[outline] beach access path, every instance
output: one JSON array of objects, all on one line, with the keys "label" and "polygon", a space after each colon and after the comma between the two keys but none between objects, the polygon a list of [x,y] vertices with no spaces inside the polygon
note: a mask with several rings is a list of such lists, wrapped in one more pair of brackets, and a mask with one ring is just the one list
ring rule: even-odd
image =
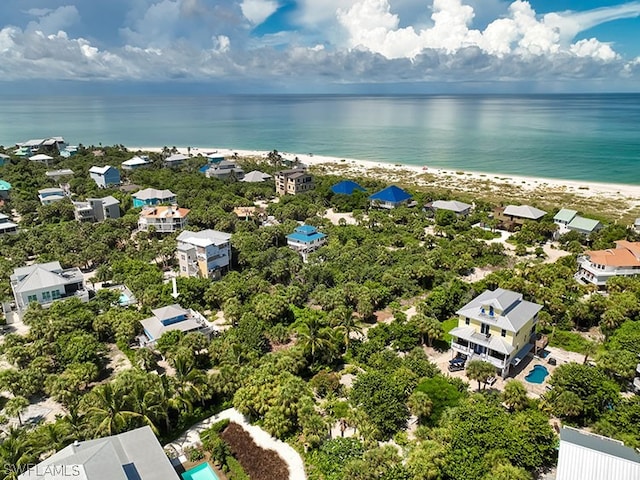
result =
[{"label": "beach access path", "polygon": [[170,444],[165,445],[165,448],[176,452],[182,456],[188,447],[195,447],[201,444],[200,433],[208,428],[220,420],[227,419],[239,425],[247,432],[248,432],[256,444],[263,449],[272,450],[276,452],[288,466],[290,480],[306,480],[306,475],[302,458],[296,450],[286,443],[273,437],[258,426],[251,425],[243,415],[234,408],[230,408],[208,418],[194,425],[180,437]]}]

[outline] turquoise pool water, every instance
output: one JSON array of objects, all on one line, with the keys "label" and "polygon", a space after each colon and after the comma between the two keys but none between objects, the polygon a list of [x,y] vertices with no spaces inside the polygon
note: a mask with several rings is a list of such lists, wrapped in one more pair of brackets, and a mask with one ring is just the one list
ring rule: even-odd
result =
[{"label": "turquoise pool water", "polygon": [[122,305],[128,303],[130,300],[128,296],[124,293],[121,293],[119,299],[119,303]]},{"label": "turquoise pool water", "polygon": [[549,373],[547,368],[541,365],[535,365],[525,378],[526,382],[532,383],[541,384]]},{"label": "turquoise pool water", "polygon": [[217,476],[209,464],[205,462],[183,473],[182,476],[183,480],[219,480]]}]

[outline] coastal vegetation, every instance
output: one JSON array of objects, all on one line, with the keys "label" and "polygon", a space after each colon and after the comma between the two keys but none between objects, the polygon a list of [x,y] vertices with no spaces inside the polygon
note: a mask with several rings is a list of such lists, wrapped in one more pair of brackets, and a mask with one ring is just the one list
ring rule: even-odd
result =
[{"label": "coastal vegetation", "polygon": [[[635,232],[613,223],[591,237],[563,236],[554,245],[568,254],[550,263],[541,249],[555,234],[551,213],[539,223],[526,223],[507,243],[497,241],[491,211],[500,204],[519,198],[517,191],[482,194],[459,178],[434,186],[425,174],[422,184],[407,184],[419,207],[388,210],[371,209],[366,194],[336,195],[329,188],[343,177],[315,170],[315,189],[300,195],[274,198],[273,183],[240,183],[207,178],[197,170],[207,161],[196,156],[176,168],[164,168],[162,153],[150,153],[152,167],[123,173],[127,183],[174,191],[181,207],[190,208],[189,229],[211,228],[232,234],[232,269],[218,281],[177,277],[180,305],[224,318],[230,327],[209,341],[198,333],[167,332],[153,350],[137,347],[140,323],[155,308],[173,304],[172,287],[163,274],[175,267],[175,235],[136,231],[139,208],[134,208],[130,192],[115,188],[99,190],[87,173],[92,164],[117,164],[133,155],[121,146],[89,147],[55,165],[76,172],[66,180],[78,198],[111,195],[120,201],[123,217],[94,224],[76,222],[68,199],[44,207],[37,200],[37,189],[53,186],[42,165],[14,157],[0,169],[0,175],[14,186],[11,198],[0,207],[0,212],[21,218],[19,234],[0,236],[0,299],[10,301],[12,269],[34,262],[54,261],[81,268],[91,281],[126,285],[140,302],[134,307],[119,306],[118,293],[101,288],[87,304],[74,299],[55,302],[46,310],[32,303],[24,316],[25,332],[4,332],[0,346],[3,363],[0,379],[4,417],[0,462],[25,466],[70,443],[149,425],[162,440],[170,441],[199,420],[231,405],[272,435],[293,445],[305,458],[309,479],[526,479],[554,465],[558,439],[550,423],[551,416],[622,440],[631,447],[640,447],[639,398],[620,395],[630,390],[640,349],[640,279],[612,279],[606,294],[575,282],[576,255],[588,248],[610,248],[620,238],[636,239]],[[471,384],[442,372],[431,356],[449,349],[447,332],[457,324],[455,311],[483,291],[499,287],[522,293],[525,299],[544,305],[538,323],[552,345],[580,353],[585,362],[560,365],[549,378],[552,389],[534,400],[517,380],[508,382],[502,394],[487,384],[493,371],[481,362],[470,362],[466,372]],[[234,426],[213,433],[202,447],[219,463],[240,461],[253,479],[242,435]],[[328,243],[304,260],[285,241],[300,221],[318,228],[328,236]],[[464,220],[447,214],[430,215],[419,206],[441,197],[475,201],[475,212]],[[26,406],[48,398],[59,406],[59,415],[47,421],[23,420]],[[239,159],[245,171],[259,169],[273,175],[281,166],[275,154],[266,163],[256,158]],[[240,219],[232,212],[235,206],[254,206],[256,201],[267,207],[264,215]],[[526,199],[556,212],[568,197],[548,198],[542,192]],[[354,177],[368,192],[384,188],[393,178]],[[326,210],[351,213],[350,223],[330,220]],[[276,459],[264,459],[276,473],[282,470]],[[610,210],[601,210],[602,219],[613,220]],[[597,211],[599,202],[578,206]],[[266,215],[276,220],[263,225]]]}]

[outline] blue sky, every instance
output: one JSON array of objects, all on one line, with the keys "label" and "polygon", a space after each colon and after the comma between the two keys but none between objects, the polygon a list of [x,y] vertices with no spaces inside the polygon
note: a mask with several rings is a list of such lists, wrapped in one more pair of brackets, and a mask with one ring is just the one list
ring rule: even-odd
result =
[{"label": "blue sky", "polygon": [[164,85],[177,89],[193,85],[210,86],[218,92],[370,92],[451,90],[456,92],[482,90],[515,92],[640,91],[640,1],[624,2],[609,0],[504,1],[500,0],[1,0],[0,5],[0,84],[8,92],[28,91],[36,85],[82,84],[84,89],[107,90],[113,86]]}]

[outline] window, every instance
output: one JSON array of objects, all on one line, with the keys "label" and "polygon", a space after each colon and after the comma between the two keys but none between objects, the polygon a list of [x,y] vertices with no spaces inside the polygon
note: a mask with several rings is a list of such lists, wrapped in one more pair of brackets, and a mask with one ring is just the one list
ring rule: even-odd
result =
[{"label": "window", "polygon": [[470,325],[470,320],[469,318],[465,318],[465,323],[466,325]]},{"label": "window", "polygon": [[50,292],[52,293],[52,297],[54,300],[62,298],[61,297],[61,295],[59,291],[58,290]]},{"label": "window", "polygon": [[502,337],[506,337],[506,330],[504,329],[501,330],[501,335]]},{"label": "window", "polygon": [[50,301],[51,299],[51,292],[50,292],[47,291],[42,293],[42,299],[45,301]]},{"label": "window", "polygon": [[481,333],[487,335],[490,333],[490,326],[487,324],[482,323],[481,326]]},{"label": "window", "polygon": [[29,303],[33,302],[37,302],[37,295],[28,295],[27,299]]},{"label": "window", "polygon": [[489,314],[490,316],[494,316],[494,310],[493,306],[489,306]]}]

